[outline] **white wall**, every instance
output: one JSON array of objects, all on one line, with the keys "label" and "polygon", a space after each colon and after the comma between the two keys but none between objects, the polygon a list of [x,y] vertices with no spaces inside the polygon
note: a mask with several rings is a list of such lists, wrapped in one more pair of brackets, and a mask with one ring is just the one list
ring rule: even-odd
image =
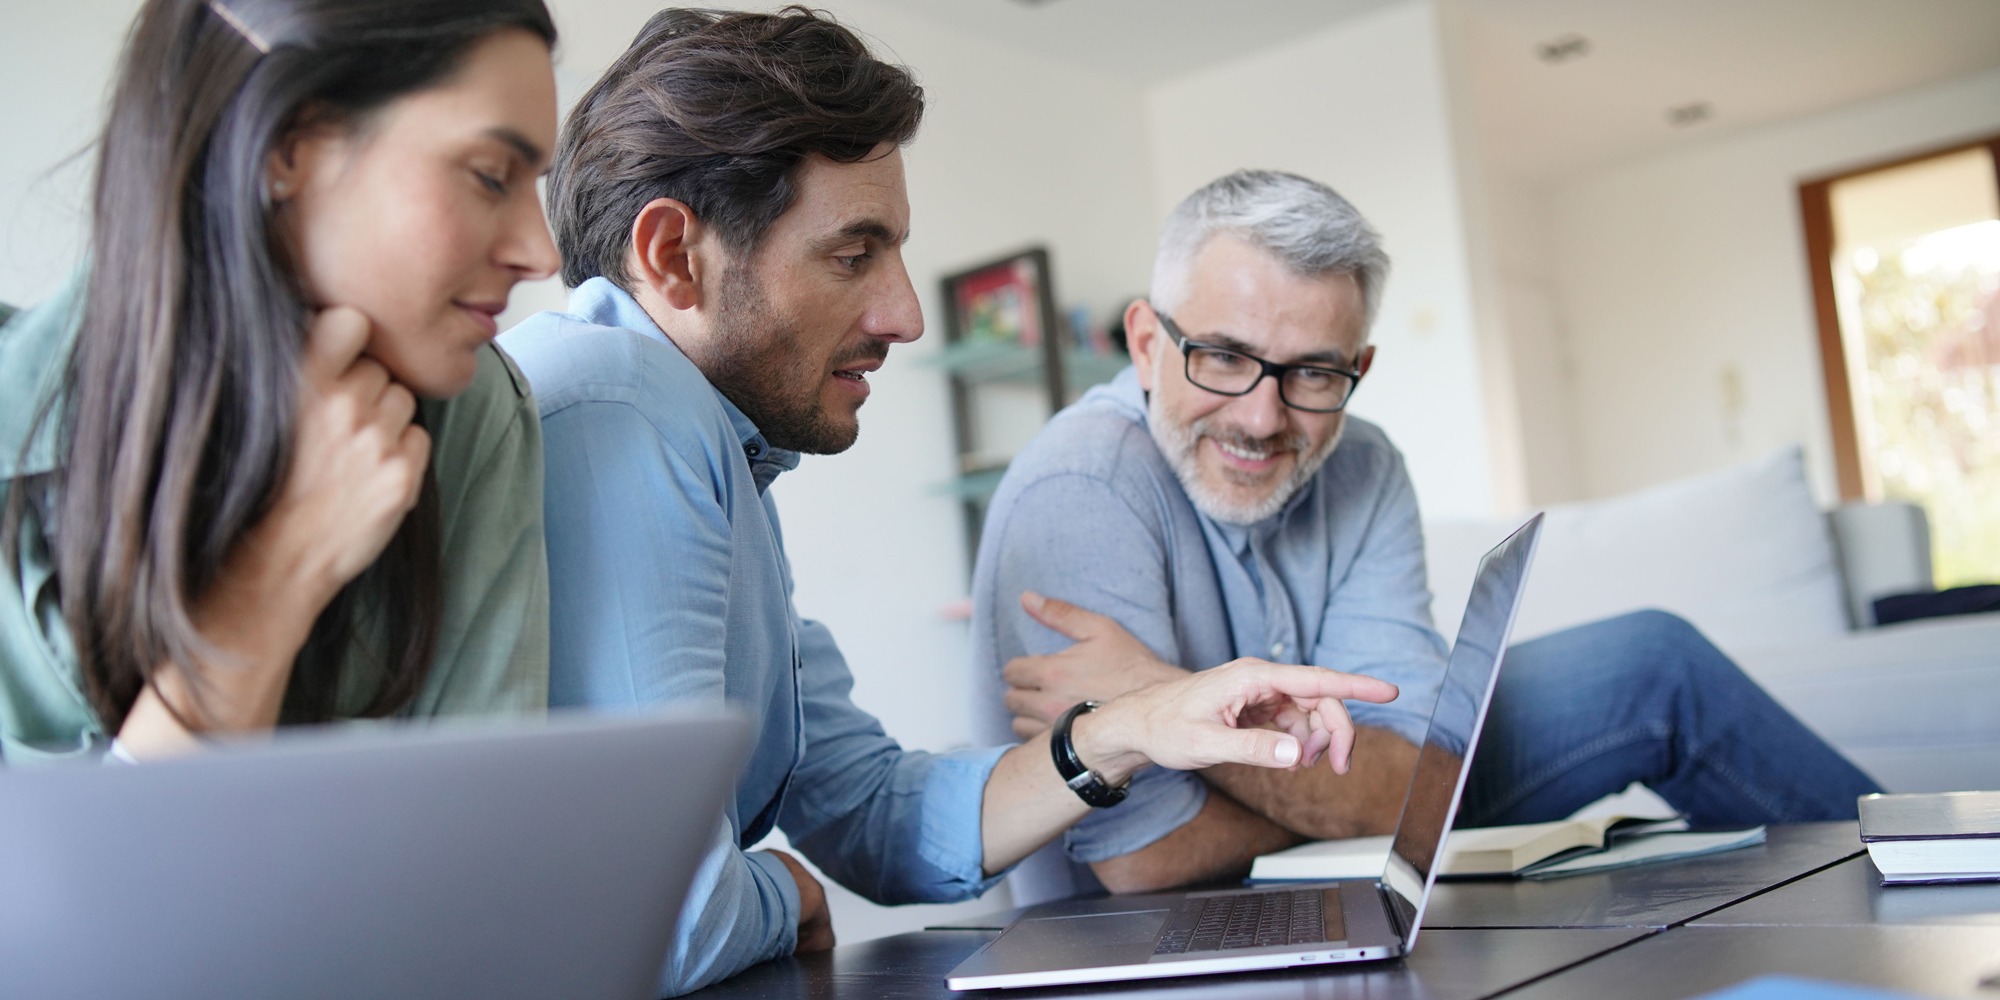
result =
[{"label": "white wall", "polygon": [[2000,72],[1993,72],[1771,126],[1695,149],[1604,169],[1555,183],[1548,190],[1561,309],[1574,364],[1582,486],[1590,496],[1614,493],[1761,455],[1780,445],[1802,441],[1822,500],[1835,497],[1831,443],[1796,187],[1800,180],[2000,129]]},{"label": "white wall", "polygon": [[1434,5],[1424,0],[1365,15],[1294,42],[1156,86],[1146,97],[1152,132],[1155,213],[1162,216],[1185,194],[1223,173],[1242,167],[1281,168],[1326,182],[1352,201],[1381,233],[1395,264],[1375,330],[1378,358],[1354,405],[1355,413],[1382,424],[1406,455],[1425,513],[1483,517],[1496,509],[1496,430],[1506,430],[1489,420],[1475,315],[1453,115],[1440,56],[1440,29]]},{"label": "white wall", "polygon": [[51,292],[69,272],[85,246],[88,179],[94,166],[87,150],[102,122],[102,112],[119,46],[139,0],[97,0],[93,2],[8,4],[0,36],[0,94],[7,95],[0,109],[0,178],[0,300],[17,305],[32,304]]}]

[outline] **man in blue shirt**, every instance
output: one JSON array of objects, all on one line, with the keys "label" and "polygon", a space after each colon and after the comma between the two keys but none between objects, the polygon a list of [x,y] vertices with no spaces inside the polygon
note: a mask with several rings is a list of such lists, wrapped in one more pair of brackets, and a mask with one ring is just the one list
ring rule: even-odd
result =
[{"label": "man in blue shirt", "polygon": [[[1387,832],[1395,824],[1445,661],[1446,647],[1432,626],[1417,503],[1400,454],[1380,429],[1342,411],[1375,359],[1367,335],[1389,266],[1374,233],[1350,204],[1325,186],[1288,174],[1246,170],[1191,194],[1166,221],[1149,296],[1125,312],[1134,366],[1057,416],[1011,465],[989,508],[975,572],[973,635],[992,735],[1031,735],[1075,699],[1108,698],[1247,654],[1377,676],[1400,686],[1394,703],[1355,706],[1355,766],[1348,774],[1258,772],[1233,766],[1140,773],[1125,803],[1089,817],[1030,862],[1013,879],[1019,903],[1104,886],[1141,891],[1240,873],[1253,857],[1301,840]],[[1512,649],[1459,818],[1466,826],[1554,820],[1635,780],[1646,782],[1699,826],[1853,818],[1856,796],[1877,786],[1791,716],[1682,620],[1647,611],[1524,643]],[[1052,598],[1030,609],[1024,591]]]},{"label": "man in blue shirt", "polygon": [[634,710],[667,704],[731,705],[752,715],[758,739],[714,847],[695,881],[661,979],[665,993],[687,992],[770,957],[832,945],[822,887],[789,855],[748,850],[775,826],[836,880],[880,902],[969,898],[1095,806],[1116,802],[1131,775],[1146,766],[1308,766],[1322,756],[1345,770],[1353,731],[1341,699],[1390,700],[1392,684],[1307,667],[1241,663],[1070,712],[1046,734],[1015,747],[937,755],[903,751],[849,696],[853,679],[825,627],[797,616],[770,484],[804,453],[836,454],[856,440],[858,412],[891,345],[919,337],[922,317],[899,251],[910,226],[899,147],[914,135],[924,104],[908,72],[873,59],[851,32],[814,13],[744,14],[666,10],[569,114],[548,184],[551,213],[572,295],[566,314],[539,314],[500,338],[533,383],[546,446],[545,517],[551,596],[550,705]]}]

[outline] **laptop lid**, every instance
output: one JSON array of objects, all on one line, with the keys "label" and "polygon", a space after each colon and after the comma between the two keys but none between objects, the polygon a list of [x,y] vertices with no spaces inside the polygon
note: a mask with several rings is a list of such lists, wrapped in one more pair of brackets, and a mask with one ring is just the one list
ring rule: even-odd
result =
[{"label": "laptop lid", "polygon": [[1518,610],[1543,516],[1538,513],[1482,558],[1442,682],[1394,837],[1384,877],[1385,897],[1396,916],[1406,954],[1414,945],[1427,901],[1436,880],[1439,857],[1458,808],[1497,681],[1508,637]]},{"label": "laptop lid", "polygon": [[683,896],[700,861],[717,839],[724,804],[747,752],[750,727],[737,716],[560,717],[549,721],[334,728],[172,761],[0,773],[0,997],[653,997]]}]

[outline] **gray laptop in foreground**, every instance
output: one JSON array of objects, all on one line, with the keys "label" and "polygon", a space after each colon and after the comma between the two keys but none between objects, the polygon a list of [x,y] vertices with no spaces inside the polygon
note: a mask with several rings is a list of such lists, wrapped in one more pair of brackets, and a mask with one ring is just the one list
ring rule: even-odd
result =
[{"label": "gray laptop in foreground", "polygon": [[160,763],[0,773],[0,998],[653,997],[683,896],[716,831],[748,746],[748,725],[741,718],[682,716],[556,718],[544,723],[342,727]]},{"label": "gray laptop in foreground", "polygon": [[1436,873],[1435,864],[1455,815],[1497,678],[1542,521],[1538,514],[1482,559],[1414,772],[1383,877],[1261,889],[1143,895],[1054,903],[1030,911],[949,974],[946,985],[955,990],[1022,987],[1129,980],[1388,959],[1407,954],[1414,945]]}]

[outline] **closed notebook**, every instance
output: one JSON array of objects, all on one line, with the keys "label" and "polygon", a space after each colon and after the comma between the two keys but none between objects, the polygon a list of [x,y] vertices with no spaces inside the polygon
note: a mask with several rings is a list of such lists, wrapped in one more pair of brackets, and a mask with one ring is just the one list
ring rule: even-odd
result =
[{"label": "closed notebook", "polygon": [[2000,880],[2000,791],[1867,795],[1859,798],[1860,835],[1885,884]]},{"label": "closed notebook", "polygon": [[[1555,864],[1571,862],[1564,874],[1720,851],[1761,841],[1761,829],[1721,835],[1679,833],[1687,827],[1683,820],[1612,815],[1523,825],[1453,830],[1446,844],[1440,875],[1452,877],[1531,875]],[[1390,838],[1367,837],[1311,843],[1256,858],[1249,878],[1259,881],[1299,881],[1381,876]],[[1622,852],[1593,865],[1586,860],[1611,848]]]}]

